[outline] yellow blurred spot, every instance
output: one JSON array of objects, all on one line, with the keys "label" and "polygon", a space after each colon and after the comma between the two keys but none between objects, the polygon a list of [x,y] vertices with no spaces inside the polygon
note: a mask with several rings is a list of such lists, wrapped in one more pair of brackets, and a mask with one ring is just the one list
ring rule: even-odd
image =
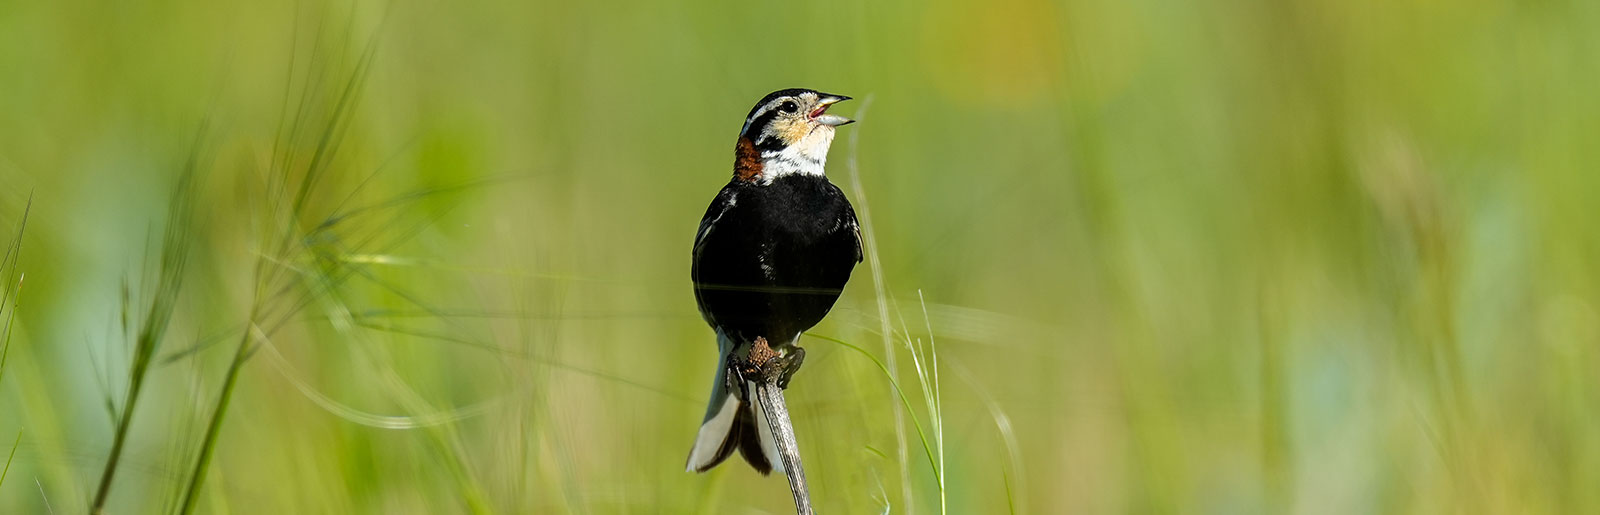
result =
[{"label": "yellow blurred spot", "polygon": [[935,86],[956,103],[997,107],[1026,107],[1046,96],[1061,62],[1063,43],[1057,8],[1042,2],[1029,0],[1009,3],[964,3],[946,4],[928,10],[923,20],[921,34],[921,56]]}]

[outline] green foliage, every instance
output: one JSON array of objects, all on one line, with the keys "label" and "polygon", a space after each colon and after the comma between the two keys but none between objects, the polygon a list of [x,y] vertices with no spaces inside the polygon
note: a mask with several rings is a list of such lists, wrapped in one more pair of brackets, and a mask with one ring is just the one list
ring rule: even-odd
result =
[{"label": "green foliage", "polygon": [[143,386],[169,327],[180,297],[194,232],[193,225],[194,180],[197,169],[204,165],[201,144],[197,138],[171,197],[159,253],[159,260],[155,265],[157,276],[155,289],[144,310],[145,314],[136,330],[129,330],[127,314],[131,309],[125,283],[122,311],[125,334],[135,334],[132,344],[133,350],[128,374],[129,382],[120,408],[107,401],[115,425],[110,454],[106,461],[91,508],[97,514],[104,510],[121,459]]}]

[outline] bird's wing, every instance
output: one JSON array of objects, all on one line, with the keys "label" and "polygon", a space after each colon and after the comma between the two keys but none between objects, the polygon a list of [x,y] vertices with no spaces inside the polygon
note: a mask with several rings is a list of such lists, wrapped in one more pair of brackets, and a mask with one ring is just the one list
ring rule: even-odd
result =
[{"label": "bird's wing", "polygon": [[731,185],[723,188],[708,208],[698,227],[693,248],[693,255],[697,261],[704,242],[709,234],[714,230],[717,222],[737,205],[737,191]]},{"label": "bird's wing", "polygon": [[860,225],[852,206],[847,206],[846,212],[847,216],[846,225],[854,237],[855,243],[857,263],[864,261],[864,248]]},{"label": "bird's wing", "polygon": [[691,255],[691,279],[695,285],[694,289],[695,297],[703,319],[714,327],[718,324],[705,308],[701,280],[701,268],[702,252],[709,237],[716,231],[718,222],[732,211],[737,204],[737,191],[731,183],[722,189],[717,196],[709,206],[698,227]]}]

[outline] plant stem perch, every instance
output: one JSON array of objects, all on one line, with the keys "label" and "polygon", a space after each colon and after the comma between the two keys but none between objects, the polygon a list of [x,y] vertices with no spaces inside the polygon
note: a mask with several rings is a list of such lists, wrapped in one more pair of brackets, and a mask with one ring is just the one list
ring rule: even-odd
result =
[{"label": "plant stem perch", "polygon": [[754,393],[775,442],[784,471],[789,483],[797,515],[814,515],[791,420],[782,393],[787,378],[799,364],[798,356],[780,356],[771,349],[764,338],[757,338],[745,362],[739,367],[743,376],[759,379]]},{"label": "plant stem perch", "polygon": [[767,382],[758,386],[756,393],[764,413],[766,421],[773,435],[794,499],[797,515],[810,515],[814,513],[810,502],[808,490],[791,421],[780,389],[775,382]]}]

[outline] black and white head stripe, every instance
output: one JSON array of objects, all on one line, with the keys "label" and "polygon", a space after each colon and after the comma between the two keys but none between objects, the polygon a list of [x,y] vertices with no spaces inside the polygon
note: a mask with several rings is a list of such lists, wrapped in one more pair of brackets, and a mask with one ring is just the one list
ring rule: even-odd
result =
[{"label": "black and white head stripe", "polygon": [[766,96],[753,107],[740,130],[740,135],[748,138],[759,147],[769,135],[763,132],[770,122],[782,114],[794,114],[804,105],[814,105],[820,97],[817,91],[800,88],[792,88],[774,92]]},{"label": "black and white head stripe", "polygon": [[770,150],[781,149],[790,142],[776,140],[772,124],[780,117],[798,117],[803,110],[817,105],[823,95],[810,90],[782,90],[769,94],[759,102],[744,119],[744,126],[739,127],[739,135],[750,139],[757,149]]}]

